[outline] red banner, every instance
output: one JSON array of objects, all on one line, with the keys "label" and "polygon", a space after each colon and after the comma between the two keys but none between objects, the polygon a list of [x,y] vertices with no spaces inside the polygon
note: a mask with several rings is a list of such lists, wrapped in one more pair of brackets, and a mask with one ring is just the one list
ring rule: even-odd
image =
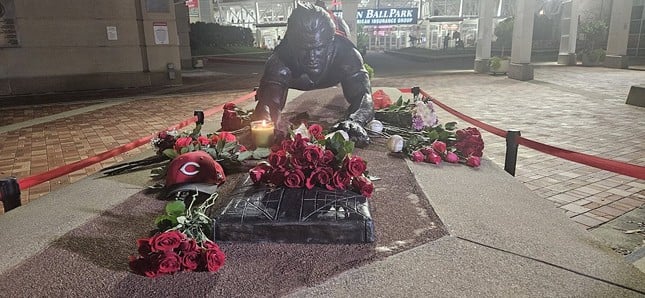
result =
[{"label": "red banner", "polygon": [[199,0],[187,0],[185,3],[188,8],[198,8],[199,4]]}]

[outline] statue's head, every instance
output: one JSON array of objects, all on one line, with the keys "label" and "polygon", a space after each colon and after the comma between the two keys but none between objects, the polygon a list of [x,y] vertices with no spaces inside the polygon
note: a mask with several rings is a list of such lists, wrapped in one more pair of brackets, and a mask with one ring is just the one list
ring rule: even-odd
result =
[{"label": "statue's head", "polygon": [[294,54],[298,64],[310,75],[318,75],[322,73],[327,64],[328,55],[335,35],[336,27],[328,12],[318,6],[307,3],[299,3],[290,16],[288,20],[287,30],[285,36],[291,51]]}]

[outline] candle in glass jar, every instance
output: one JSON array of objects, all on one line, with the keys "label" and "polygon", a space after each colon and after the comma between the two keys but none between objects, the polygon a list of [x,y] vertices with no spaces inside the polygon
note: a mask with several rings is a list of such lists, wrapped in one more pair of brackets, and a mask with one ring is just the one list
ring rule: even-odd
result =
[{"label": "candle in glass jar", "polygon": [[261,120],[259,121],[255,121],[251,122],[251,131],[252,139],[256,147],[268,147],[273,140],[274,130],[274,126],[273,121]]}]

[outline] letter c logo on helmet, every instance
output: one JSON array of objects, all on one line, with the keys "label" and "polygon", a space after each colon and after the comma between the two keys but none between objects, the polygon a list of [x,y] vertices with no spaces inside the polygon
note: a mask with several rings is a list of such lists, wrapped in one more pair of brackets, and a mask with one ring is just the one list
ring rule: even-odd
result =
[{"label": "letter c logo on helmet", "polygon": [[[200,165],[198,163],[194,162],[187,162],[183,164],[179,170],[182,173],[188,176],[194,176],[198,174],[199,172]],[[189,171],[187,168],[192,165],[197,169],[193,171]]]}]

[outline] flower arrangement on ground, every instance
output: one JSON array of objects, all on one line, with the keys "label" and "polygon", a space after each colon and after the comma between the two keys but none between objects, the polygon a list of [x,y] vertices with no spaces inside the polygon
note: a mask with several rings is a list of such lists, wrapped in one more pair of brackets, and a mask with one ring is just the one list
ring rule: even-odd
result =
[{"label": "flower arrangement on ground", "polygon": [[376,111],[376,119],[387,122],[393,125],[404,128],[410,128],[415,131],[420,131],[426,128],[434,127],[438,125],[439,121],[434,109],[432,102],[432,98],[428,97],[408,99],[405,101],[401,95],[396,102]]},{"label": "flower arrangement on ground", "polygon": [[[269,150],[265,148],[261,148],[251,151],[239,143],[236,136],[232,132],[225,131],[204,135],[201,134],[201,125],[197,124],[195,128],[192,132],[177,132],[176,130],[159,132],[151,141],[158,155],[166,156],[169,159],[173,159],[182,154],[189,152],[200,150],[204,151],[213,157],[227,171],[238,168],[244,160],[251,158],[260,159],[268,156]],[[163,175],[164,170],[160,169],[152,174]]]},{"label": "flower arrangement on ground", "polygon": [[462,163],[475,168],[480,165],[483,153],[484,143],[479,131],[473,127],[457,130],[455,122],[449,122],[444,125],[440,124],[437,117],[433,106],[431,97],[416,98],[405,100],[401,96],[397,102],[385,108],[378,110],[376,115],[386,123],[375,120],[367,125],[368,129],[373,133],[388,137],[387,144],[388,150],[393,153],[402,152],[412,160],[416,162],[424,162],[439,164],[443,161],[450,163]]},{"label": "flower arrangement on ground", "polygon": [[366,197],[371,197],[375,187],[367,173],[367,163],[360,157],[352,154],[354,149],[354,143],[350,141],[339,131],[325,136],[322,127],[316,123],[308,127],[304,124],[292,132],[291,137],[284,140],[278,145],[273,146],[266,162],[260,163],[249,171],[250,177],[254,183],[264,183],[273,187],[302,188],[311,189],[316,186],[330,190],[350,190],[361,194]]},{"label": "flower arrangement on ground", "polygon": [[391,153],[402,152],[413,161],[418,162],[426,162],[435,164],[439,164],[443,161],[450,163],[462,163],[472,167],[480,167],[481,159],[483,155],[484,143],[480,133],[476,128],[472,127],[455,131],[456,122],[448,122],[445,127],[440,124],[434,127],[425,129],[419,132],[409,132],[399,131],[404,137],[398,134],[391,135],[388,140],[388,148]]},{"label": "flower arrangement on ground", "polygon": [[138,239],[137,243],[139,256],[130,256],[129,263],[130,269],[135,273],[149,277],[156,277],[176,273],[182,271],[201,271],[216,272],[224,265],[225,257],[219,246],[207,237],[205,232],[212,230],[212,220],[206,214],[207,210],[214,204],[218,194],[214,194],[197,207],[193,208],[194,199],[187,209],[183,201],[174,201],[167,204],[165,208],[165,214],[158,217],[155,221],[157,225],[157,233],[151,237]]}]

